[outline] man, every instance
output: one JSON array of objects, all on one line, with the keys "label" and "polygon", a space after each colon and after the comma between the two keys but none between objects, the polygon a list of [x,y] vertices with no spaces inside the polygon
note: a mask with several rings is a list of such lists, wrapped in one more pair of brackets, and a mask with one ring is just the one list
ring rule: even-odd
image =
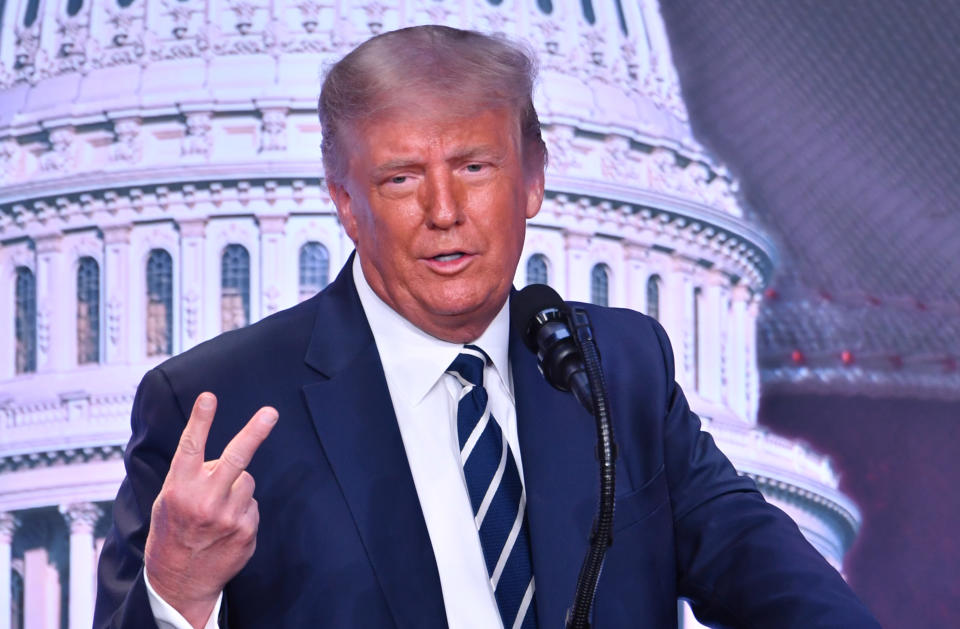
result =
[{"label": "man", "polygon": [[[432,25],[388,33],[364,43],[327,72],[320,100],[328,188],[356,252],[331,286],[307,302],[192,349],[146,374],[135,398],[125,480],[115,503],[115,524],[102,552],[95,626],[100,627],[431,627],[560,627],[572,599],[596,501],[593,423],[572,397],[550,388],[509,324],[510,284],[521,254],[526,220],[536,215],[543,199],[546,155],[531,97],[535,67],[528,55],[508,41]],[[877,627],[867,611],[782,512],[766,504],[751,481],[737,475],[688,408],[673,378],[672,352],[662,329],[651,319],[630,311],[590,308],[608,379],[620,456],[614,544],[596,594],[593,627],[676,627],[676,597],[689,596],[704,619],[741,627]]]}]

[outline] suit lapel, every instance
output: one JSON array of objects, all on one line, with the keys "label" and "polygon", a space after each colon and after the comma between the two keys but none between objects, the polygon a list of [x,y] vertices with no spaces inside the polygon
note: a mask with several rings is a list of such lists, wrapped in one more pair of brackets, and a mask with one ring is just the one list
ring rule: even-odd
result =
[{"label": "suit lapel", "polygon": [[305,361],[325,376],[325,380],[306,385],[303,389],[309,412],[327,457],[350,509],[372,566],[398,627],[446,627],[446,617],[437,567],[377,350],[352,280],[352,256],[334,283],[318,299],[318,314]]},{"label": "suit lapel", "polygon": [[560,392],[547,383],[538,370],[535,356],[525,347],[517,334],[510,333],[510,358],[513,374],[519,437],[526,494],[536,591],[538,625],[542,627],[562,627],[567,610],[573,602],[579,570],[589,544],[589,536],[595,511],[599,481],[597,464],[593,455],[596,438],[593,420],[571,394]]}]

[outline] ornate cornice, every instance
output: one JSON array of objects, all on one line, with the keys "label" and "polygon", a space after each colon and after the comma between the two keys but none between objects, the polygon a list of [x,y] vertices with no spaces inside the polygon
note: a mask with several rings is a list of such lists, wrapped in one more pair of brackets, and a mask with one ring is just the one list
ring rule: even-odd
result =
[{"label": "ornate cornice", "polygon": [[9,455],[0,457],[0,474],[43,468],[74,465],[95,461],[106,461],[123,459],[124,445],[120,444],[113,445],[100,445],[90,447],[43,451]]}]

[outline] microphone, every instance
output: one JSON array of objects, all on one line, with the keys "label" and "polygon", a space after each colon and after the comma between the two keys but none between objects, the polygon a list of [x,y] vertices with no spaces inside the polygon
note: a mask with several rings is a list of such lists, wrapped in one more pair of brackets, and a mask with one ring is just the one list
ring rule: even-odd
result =
[{"label": "microphone", "polygon": [[589,619],[607,548],[611,545],[615,503],[615,470],[616,448],[602,368],[589,317],[585,308],[576,305],[568,306],[553,289],[546,285],[532,284],[519,291],[511,300],[511,323],[528,348],[536,354],[540,371],[550,384],[561,391],[570,391],[595,419],[598,439],[595,451],[600,467],[600,479],[598,514],[593,524],[588,551],[580,570],[573,605],[567,612],[565,629],[590,629]]},{"label": "microphone", "polygon": [[593,415],[593,403],[588,375],[586,371],[583,354],[571,332],[567,319],[567,307],[557,292],[547,285],[531,284],[518,292],[511,301],[512,323],[526,345],[537,357],[539,371],[551,385],[563,392],[570,391],[586,410]]}]

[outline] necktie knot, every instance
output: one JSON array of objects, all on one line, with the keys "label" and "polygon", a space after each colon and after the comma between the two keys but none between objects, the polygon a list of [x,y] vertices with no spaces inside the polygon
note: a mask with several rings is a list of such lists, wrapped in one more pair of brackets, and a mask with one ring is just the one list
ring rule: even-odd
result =
[{"label": "necktie knot", "polygon": [[483,373],[484,367],[488,359],[486,354],[478,347],[474,345],[465,345],[462,352],[457,356],[448,368],[447,372],[459,377],[464,385],[468,384],[478,387],[482,387],[483,383]]}]

